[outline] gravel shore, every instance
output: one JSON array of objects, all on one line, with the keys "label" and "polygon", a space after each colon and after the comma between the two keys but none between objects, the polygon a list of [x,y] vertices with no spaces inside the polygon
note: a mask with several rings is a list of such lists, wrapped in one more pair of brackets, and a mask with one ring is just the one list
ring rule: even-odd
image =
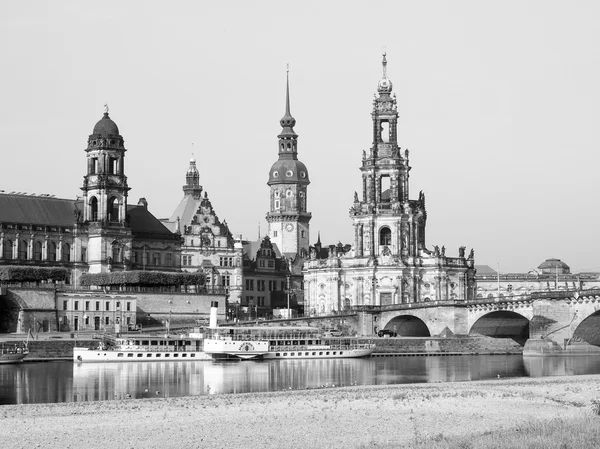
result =
[{"label": "gravel shore", "polygon": [[409,447],[416,441],[422,443],[441,436],[475,436],[486,432],[513,428],[533,420],[578,417],[591,413],[591,400],[600,400],[600,375],[566,377],[502,379],[492,381],[386,386],[351,387],[269,393],[233,394],[172,398],[53,404],[9,405],[0,407],[0,447],[5,448],[197,448],[344,448],[388,446]]}]

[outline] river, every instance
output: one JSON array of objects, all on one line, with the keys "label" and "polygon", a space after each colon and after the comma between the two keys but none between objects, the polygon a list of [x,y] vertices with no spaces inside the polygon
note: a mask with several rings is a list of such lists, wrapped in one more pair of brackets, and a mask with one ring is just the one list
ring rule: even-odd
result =
[{"label": "river", "polygon": [[212,394],[262,392],[294,389],[325,388],[354,385],[378,385],[412,383],[466,381],[504,377],[529,377],[595,374],[600,374],[600,356],[542,357],[525,357],[518,355],[481,356],[375,357],[360,359],[286,360],[229,362],[155,362],[133,363],[94,363],[76,364],[69,362],[26,363],[11,365],[0,365],[0,404],[55,403],[60,402],[93,401],[132,398],[168,397]]}]

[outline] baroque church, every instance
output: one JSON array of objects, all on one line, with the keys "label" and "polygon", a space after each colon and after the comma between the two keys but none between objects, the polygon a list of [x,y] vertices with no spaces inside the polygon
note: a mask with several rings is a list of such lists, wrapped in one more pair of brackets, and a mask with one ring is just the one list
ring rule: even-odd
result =
[{"label": "baroque church", "polygon": [[350,212],[354,230],[354,242],[350,251],[344,251],[341,245],[331,248],[324,259],[319,248],[311,247],[309,259],[304,264],[305,315],[315,316],[335,314],[356,306],[382,306],[395,304],[457,299],[470,299],[474,297],[475,286],[474,251],[466,255],[464,247],[459,248],[457,257],[447,256],[445,247],[429,249],[426,245],[426,225],[427,215],[424,192],[420,192],[417,199],[411,199],[409,192],[409,150],[402,151],[398,143],[398,116],[396,95],[392,91],[392,83],[387,75],[387,60],[383,54],[383,77],[379,80],[372,110],[372,146],[362,154],[362,193],[355,192]]},{"label": "baroque church", "polygon": [[129,270],[143,270],[180,271],[180,234],[169,231],[148,209],[147,201],[142,197],[135,206],[128,204],[129,187],[125,170],[125,151],[124,141],[106,106],[104,115],[95,125],[87,143],[86,154],[86,169],[81,189],[82,195],[76,199],[60,199],[50,195],[31,195],[18,192],[0,193],[0,265],[44,266],[66,267],[71,272],[68,281],[76,287],[81,274]]}]

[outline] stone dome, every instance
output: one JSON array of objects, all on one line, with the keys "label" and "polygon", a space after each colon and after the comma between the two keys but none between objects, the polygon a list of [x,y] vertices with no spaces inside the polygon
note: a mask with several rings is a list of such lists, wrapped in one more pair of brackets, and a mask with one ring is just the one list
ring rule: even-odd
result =
[{"label": "stone dome", "polygon": [[310,182],[307,167],[301,162],[294,159],[280,159],[273,164],[270,170],[268,184],[302,183],[308,185]]},{"label": "stone dome", "polygon": [[392,83],[390,79],[386,77],[381,79],[380,79],[378,83],[378,92],[381,93],[390,93],[392,90]]},{"label": "stone dome", "polygon": [[538,266],[538,270],[539,268],[543,274],[570,274],[570,267],[559,259],[550,258],[552,259],[548,259]]},{"label": "stone dome", "polygon": [[98,134],[106,136],[110,135],[119,136],[119,130],[115,122],[109,117],[108,112],[105,112],[103,117],[98,121],[94,127],[92,134]]}]

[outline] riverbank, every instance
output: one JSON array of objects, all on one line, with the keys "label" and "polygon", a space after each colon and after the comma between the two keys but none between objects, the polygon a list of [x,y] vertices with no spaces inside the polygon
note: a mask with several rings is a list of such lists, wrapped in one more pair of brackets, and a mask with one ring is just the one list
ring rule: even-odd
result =
[{"label": "riverbank", "polygon": [[[328,388],[274,393],[215,395],[178,398],[126,400],[80,403],[13,405],[0,407],[0,441],[5,448],[103,448],[107,447],[182,448],[186,447],[209,448],[319,448],[473,447],[491,447],[490,441],[510,441],[511,436],[521,438],[533,429],[556,433],[549,444],[536,447],[561,447],[561,439],[580,438],[587,445],[577,446],[570,443],[564,447],[598,447],[600,443],[600,417],[592,411],[594,400],[600,400],[600,375],[566,377],[502,379],[475,382],[363,387]],[[528,447],[520,440],[511,447]],[[564,427],[578,426],[572,434]]]}]

